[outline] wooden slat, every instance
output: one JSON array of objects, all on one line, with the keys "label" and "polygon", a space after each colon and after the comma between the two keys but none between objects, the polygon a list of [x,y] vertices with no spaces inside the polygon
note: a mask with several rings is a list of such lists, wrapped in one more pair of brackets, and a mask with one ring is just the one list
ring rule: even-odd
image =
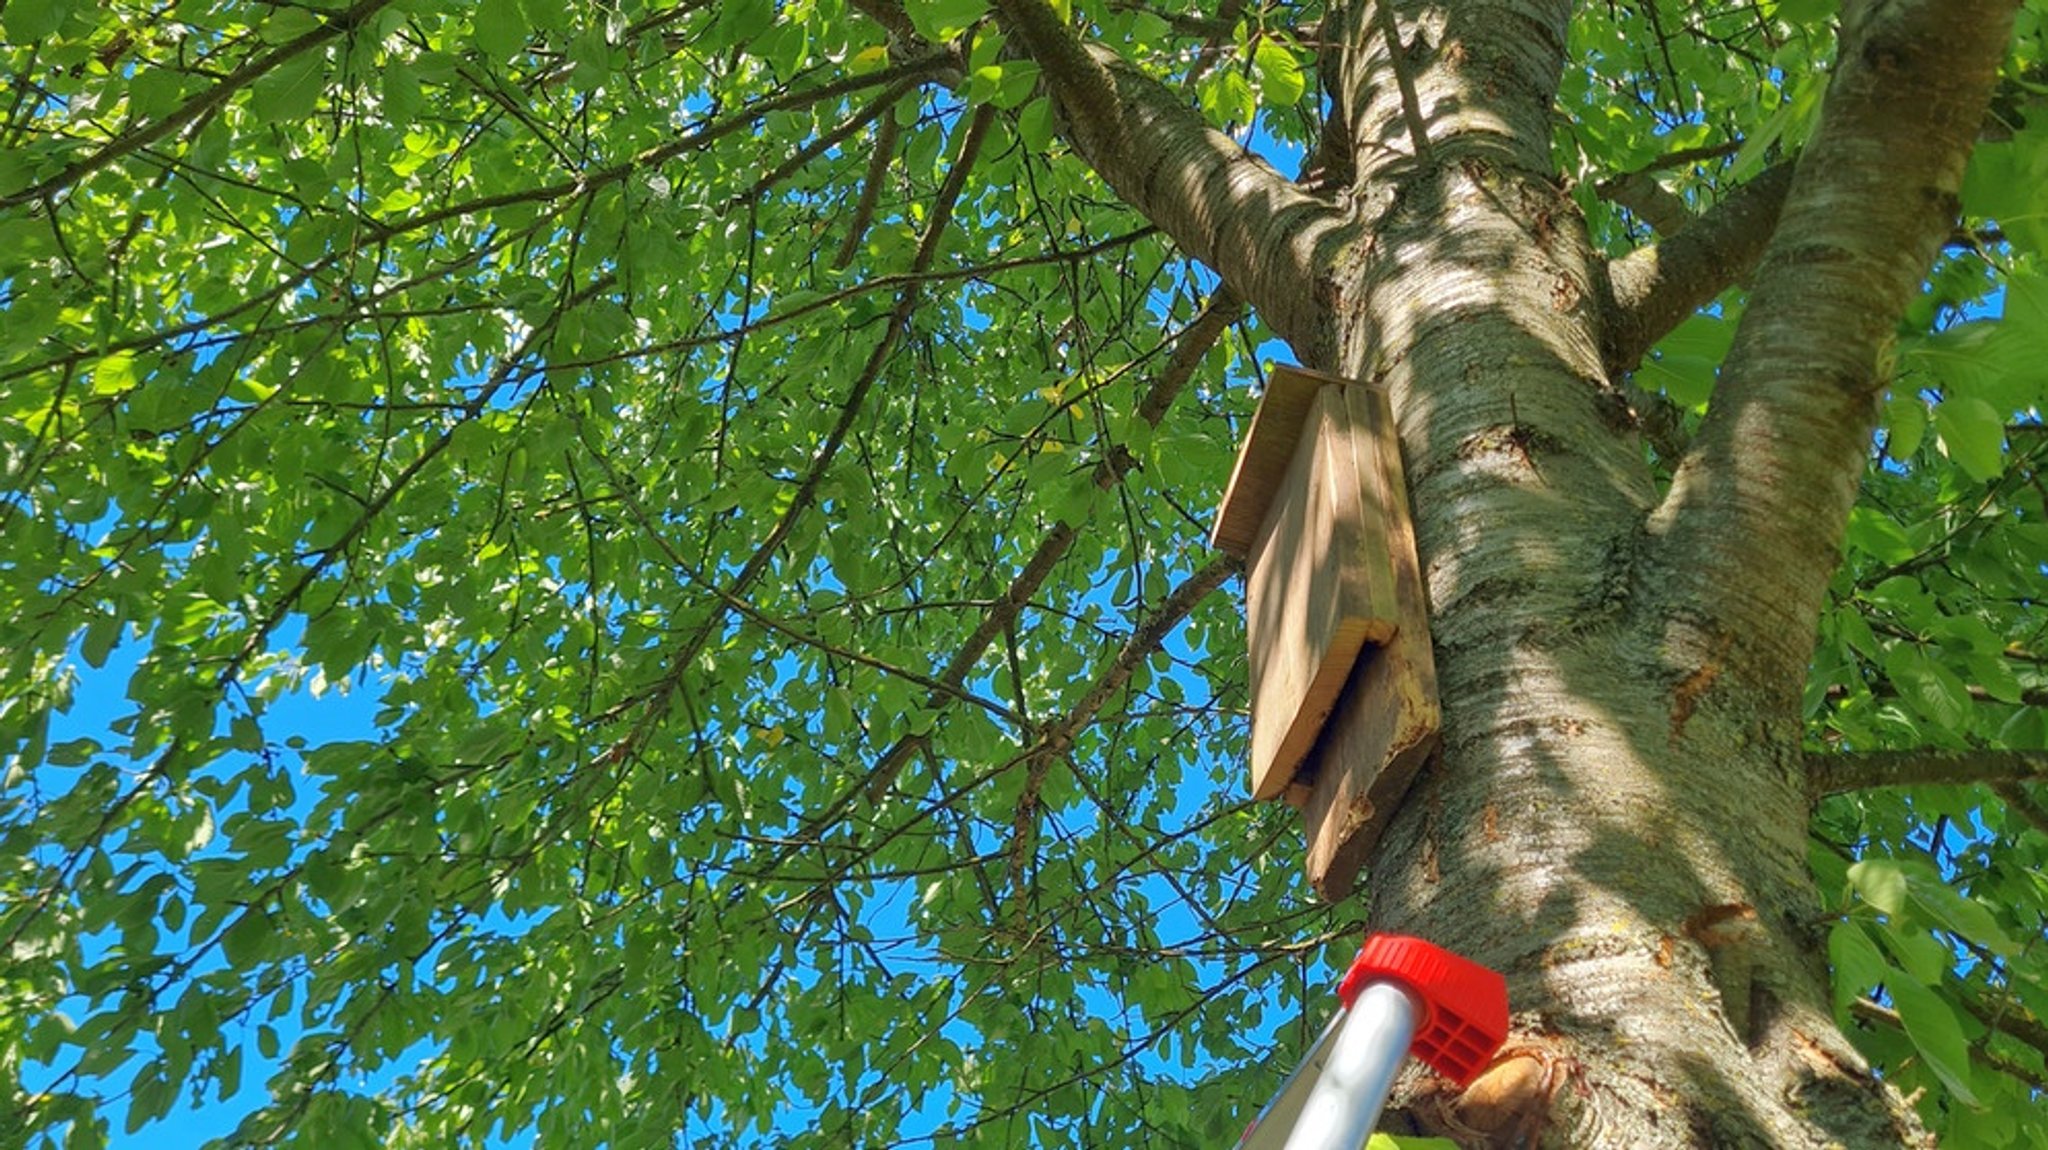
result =
[{"label": "wooden slat", "polygon": [[1315,743],[1361,651],[1370,643],[1386,643],[1396,628],[1395,573],[1389,554],[1383,491],[1369,422],[1360,418],[1357,401],[1346,396],[1365,387],[1318,382],[1288,469],[1274,485],[1268,512],[1253,542],[1246,570],[1252,702],[1252,779],[1256,798],[1280,797]]},{"label": "wooden slat", "polygon": [[1314,778],[1305,789],[1296,787],[1290,796],[1302,803],[1308,841],[1307,873],[1319,895],[1333,901],[1349,896],[1365,859],[1417,773],[1439,743],[1440,711],[1427,619],[1426,590],[1417,556],[1395,423],[1385,392],[1362,385],[1343,389],[1351,414],[1373,444],[1370,490],[1381,503],[1393,578],[1396,630],[1386,645],[1371,649],[1352,668],[1328,727],[1308,766]]},{"label": "wooden slat", "polygon": [[1347,383],[1342,378],[1282,365],[1270,372],[1266,388],[1238,456],[1211,534],[1211,545],[1232,555],[1249,556],[1276,492],[1281,488],[1316,394],[1326,385]]}]

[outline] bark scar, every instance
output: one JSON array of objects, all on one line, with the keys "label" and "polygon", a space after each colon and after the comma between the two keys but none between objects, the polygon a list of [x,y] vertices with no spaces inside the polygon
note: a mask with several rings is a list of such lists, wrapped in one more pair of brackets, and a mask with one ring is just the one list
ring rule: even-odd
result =
[{"label": "bark scar", "polygon": [[1680,927],[1684,934],[1706,949],[1713,980],[1721,996],[1723,1014],[1737,1037],[1754,1050],[1772,1011],[1768,989],[1757,976],[1757,955],[1766,934],[1754,905],[1739,901],[1705,906],[1688,917]]},{"label": "bark scar", "polygon": [[1497,1055],[1492,1065],[1461,1092],[1447,1083],[1440,1085],[1412,1111],[1427,1132],[1450,1136],[1465,1146],[1504,1150],[1537,1145],[1549,1125],[1559,1093],[1579,1076],[1578,1063],[1568,1056],[1534,1043],[1510,1043]]},{"label": "bark scar", "polygon": [[1682,679],[1672,693],[1673,705],[1670,714],[1670,742],[1675,745],[1682,737],[1685,726],[1694,713],[1701,698],[1714,686],[1723,670],[1724,662],[1732,644],[1732,635],[1722,634],[1714,642],[1707,658]]}]

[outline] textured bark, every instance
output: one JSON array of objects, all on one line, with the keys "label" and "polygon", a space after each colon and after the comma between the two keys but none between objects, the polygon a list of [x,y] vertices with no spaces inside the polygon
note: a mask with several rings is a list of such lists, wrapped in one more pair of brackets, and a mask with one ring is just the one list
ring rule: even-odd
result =
[{"label": "textured bark", "polygon": [[1788,163],[1765,171],[1664,241],[1638,249],[1608,265],[1602,281],[1606,318],[1602,334],[1608,370],[1614,373],[1633,371],[1650,347],[1696,311],[1753,270],[1774,230],[1795,170]]},{"label": "textured bark", "polygon": [[2048,782],[2048,751],[1921,750],[1808,756],[1808,791],[1813,798],[1860,790],[1908,786]]},{"label": "textured bark", "polygon": [[1212,267],[1246,299],[1257,301],[1264,320],[1301,354],[1328,334],[1329,266],[1337,254],[1356,242],[1357,230],[1347,213],[1326,199],[1312,195],[1206,123],[1174,93],[1104,48],[1084,43],[1044,0],[996,0],[995,8],[1043,70],[1065,121],[1067,138],[1110,187],[1193,256]]},{"label": "textured bark", "polygon": [[[1381,169],[1400,184],[1339,311],[1346,371],[1385,375],[1399,409],[1433,614],[1444,714],[1444,753],[1387,833],[1368,883],[1376,923],[1429,936],[1508,972],[1518,1015],[1518,1055],[1503,1062],[1470,1101],[1418,1092],[1407,1111],[1422,1130],[1576,1145],[1898,1144],[1911,1121],[1870,1086],[1828,1016],[1814,941],[1793,929],[1815,917],[1804,873],[1804,798],[1796,770],[1796,728],[1756,741],[1742,716],[1672,722],[1667,693],[1682,685],[1653,618],[1631,611],[1635,549],[1655,491],[1638,449],[1610,423],[1594,257],[1576,208],[1548,174],[1545,112],[1562,65],[1566,5],[1532,3],[1453,11],[1418,34],[1440,48],[1416,81],[1438,163]],[[1820,1088],[1808,1051],[1855,1097],[1843,1121],[1824,1124],[1797,1115],[1789,1096]],[[1395,124],[1384,99],[1353,105],[1363,133]],[[1736,793],[1718,784],[1732,757],[1746,758],[1759,784]]]},{"label": "textured bark", "polygon": [[1811,652],[1819,610],[1876,422],[1875,400],[1888,374],[1883,363],[1898,317],[1918,290],[1938,245],[1953,229],[1963,169],[1989,99],[2017,5],[2007,0],[1895,0],[1857,5],[1818,129],[1805,151],[1700,434],[1651,525],[1658,540],[1647,571],[1674,584],[1708,646],[1728,644],[1730,665],[1752,682],[1796,694]]},{"label": "textured bark", "polygon": [[[1291,188],[1073,38],[1040,0],[997,0],[1059,94],[1078,148],[1121,194],[1245,293],[1310,366],[1386,383],[1397,413],[1432,615],[1445,741],[1374,852],[1364,888],[1376,926],[1424,935],[1508,973],[1517,1031],[1496,1066],[1461,1096],[1415,1078],[1401,1096],[1400,1120],[1469,1145],[1893,1147],[1925,1140],[1908,1106],[1866,1068],[1831,1018],[1818,905],[1805,862],[1808,784],[1797,701],[1833,556],[1869,443],[1881,348],[1952,220],[1959,176],[2011,23],[2011,2],[1904,0],[1858,6],[1821,122],[1787,192],[1776,174],[1610,278],[1550,161],[1550,120],[1572,6],[1563,0],[1341,6],[1324,25],[1344,46],[1336,89],[1357,179],[1340,211]],[[1664,331],[1754,265],[1753,298],[1702,434],[1662,499],[1611,379]]]}]

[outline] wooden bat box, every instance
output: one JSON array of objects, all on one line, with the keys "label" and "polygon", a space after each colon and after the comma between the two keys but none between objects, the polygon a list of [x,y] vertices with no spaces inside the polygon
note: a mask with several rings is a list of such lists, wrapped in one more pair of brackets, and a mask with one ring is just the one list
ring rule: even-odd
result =
[{"label": "wooden bat box", "polygon": [[1302,810],[1308,831],[1308,878],[1321,895],[1332,900],[1349,895],[1363,861],[1413,777],[1436,746],[1439,715],[1425,601],[1393,417],[1384,390],[1359,382],[1283,366],[1274,370],[1240,453],[1211,537],[1214,547],[1245,557],[1252,722],[1252,793],[1259,798],[1283,798]]}]

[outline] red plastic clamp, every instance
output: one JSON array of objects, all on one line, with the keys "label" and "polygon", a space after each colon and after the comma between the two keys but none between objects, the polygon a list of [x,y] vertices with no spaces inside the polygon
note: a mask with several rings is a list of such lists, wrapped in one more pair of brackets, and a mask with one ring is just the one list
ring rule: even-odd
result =
[{"label": "red plastic clamp", "polygon": [[1509,1025],[1506,983],[1501,974],[1420,939],[1379,933],[1370,937],[1338,986],[1339,996],[1347,1010],[1367,984],[1379,981],[1398,982],[1424,1004],[1410,1053],[1462,1087],[1470,1083],[1505,1040]]}]

